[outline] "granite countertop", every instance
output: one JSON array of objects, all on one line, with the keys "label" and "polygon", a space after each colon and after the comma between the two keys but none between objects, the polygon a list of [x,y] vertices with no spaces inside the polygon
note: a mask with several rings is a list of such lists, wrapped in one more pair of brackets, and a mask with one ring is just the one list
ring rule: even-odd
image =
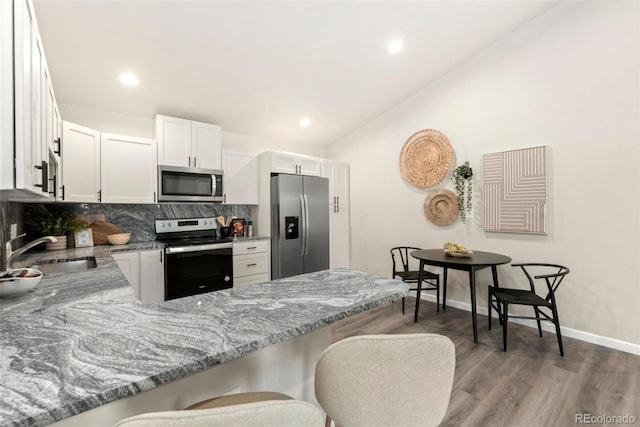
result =
[{"label": "granite countertop", "polygon": [[[260,349],[318,329],[349,316],[403,297],[407,294],[408,286],[401,281],[372,276],[366,273],[342,269],[313,273],[235,289],[231,289],[153,304],[141,304],[110,255],[111,251],[158,249],[150,243],[125,245],[75,249],[55,254],[59,257],[96,256],[97,268],[78,273],[59,273],[47,275],[34,289],[18,297],[0,300],[0,426],[42,426],[189,375]],[[15,264],[29,265],[44,258],[55,259],[52,254],[34,253]]]}]

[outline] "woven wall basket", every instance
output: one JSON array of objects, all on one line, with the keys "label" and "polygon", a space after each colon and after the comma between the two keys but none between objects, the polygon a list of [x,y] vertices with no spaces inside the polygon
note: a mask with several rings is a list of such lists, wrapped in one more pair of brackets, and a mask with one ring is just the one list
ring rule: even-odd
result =
[{"label": "woven wall basket", "polygon": [[440,226],[447,226],[458,220],[459,212],[457,202],[458,199],[456,194],[449,190],[437,190],[430,193],[426,198],[424,204],[424,212],[426,217],[434,224]]},{"label": "woven wall basket", "polygon": [[441,182],[452,170],[454,163],[454,151],[447,137],[442,133],[433,129],[424,129],[415,133],[407,140],[402,148],[400,155],[400,170],[403,177],[414,186],[420,188],[424,188],[431,187]]}]

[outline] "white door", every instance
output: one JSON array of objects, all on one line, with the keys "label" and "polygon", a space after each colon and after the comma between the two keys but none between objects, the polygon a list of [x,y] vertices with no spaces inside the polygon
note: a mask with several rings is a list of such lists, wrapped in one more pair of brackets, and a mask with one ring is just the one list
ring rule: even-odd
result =
[{"label": "white door", "polygon": [[101,154],[101,177],[102,203],[156,203],[157,174],[156,145],[155,140],[119,135],[102,133],[100,146]]},{"label": "white door", "polygon": [[221,170],[221,126],[198,122],[192,122],[192,150],[191,152],[193,157],[191,165],[200,168]]},{"label": "white door", "polygon": [[14,139],[14,96],[13,45],[14,41],[13,30],[13,6],[12,2],[0,1],[0,53],[2,60],[0,60],[0,189],[14,189],[14,149],[13,145]]},{"label": "white door", "polygon": [[63,142],[64,150],[63,155],[64,159],[63,174],[65,201],[84,202],[100,202],[100,132],[68,122],[63,121]]},{"label": "white door", "polygon": [[272,152],[270,158],[271,156],[271,172],[276,173],[280,173],[297,174],[298,168],[298,157],[294,155],[284,153]]},{"label": "white door", "polygon": [[298,162],[299,166],[298,171],[299,174],[311,176],[322,176],[322,161],[320,158],[308,157],[299,157]]},{"label": "white door", "polygon": [[330,179],[331,196],[330,201],[333,201],[335,195],[337,204],[349,204],[349,188],[350,184],[349,177],[349,164],[345,162],[333,162],[332,173]]},{"label": "white door", "polygon": [[224,172],[223,182],[224,194],[224,202],[228,204],[234,204],[255,205],[259,204],[258,182],[258,163],[256,158],[252,155],[234,151],[222,150],[222,168]]},{"label": "white door", "polygon": [[[15,27],[14,44],[15,126],[15,184],[15,188],[28,190],[36,194],[42,194],[41,189],[35,186],[42,183],[42,173],[34,167],[41,165],[42,149],[37,145],[38,141],[34,131],[35,118],[34,113],[34,87],[40,79],[38,57],[34,66],[33,61],[36,51],[37,27],[31,2],[27,0],[17,0],[14,4],[14,21]],[[33,72],[38,65],[38,74]]]},{"label": "white door", "polygon": [[339,205],[334,207],[330,207],[330,268],[350,268],[350,232],[349,205]]},{"label": "white door", "polygon": [[118,253],[113,253],[112,256],[125,277],[135,292],[139,300],[140,298],[140,269],[139,252],[120,252]]},{"label": "white door", "polygon": [[192,144],[191,129],[191,121],[183,119],[160,115],[156,115],[156,138],[158,142],[158,164],[174,166],[191,166],[193,161],[191,151]]},{"label": "white door", "polygon": [[144,303],[155,303],[164,301],[165,292],[164,289],[164,272],[163,253],[159,250],[154,250],[150,251],[144,251],[140,252],[140,300]]}]

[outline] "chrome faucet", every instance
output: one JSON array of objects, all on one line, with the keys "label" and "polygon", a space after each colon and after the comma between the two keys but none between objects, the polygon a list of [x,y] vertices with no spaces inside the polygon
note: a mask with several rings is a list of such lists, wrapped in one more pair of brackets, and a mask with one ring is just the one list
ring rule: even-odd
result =
[{"label": "chrome faucet", "polygon": [[57,238],[53,236],[46,236],[42,237],[30,242],[19,248],[14,251],[12,249],[12,242],[27,235],[25,233],[20,235],[15,238],[11,239],[6,242],[5,261],[5,266],[4,270],[10,270],[12,267],[14,259],[25,252],[34,247],[40,244],[49,242],[53,243],[57,242]]}]

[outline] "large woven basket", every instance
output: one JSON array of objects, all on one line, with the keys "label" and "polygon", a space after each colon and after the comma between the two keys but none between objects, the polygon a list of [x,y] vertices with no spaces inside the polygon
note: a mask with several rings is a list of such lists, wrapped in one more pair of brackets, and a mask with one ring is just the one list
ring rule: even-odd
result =
[{"label": "large woven basket", "polygon": [[426,198],[424,204],[424,212],[426,217],[434,224],[441,226],[446,226],[455,222],[459,216],[459,212],[457,202],[457,195],[449,190],[437,190],[430,193]]},{"label": "large woven basket", "polygon": [[451,172],[454,164],[454,151],[447,137],[441,132],[434,129],[424,129],[414,133],[407,141],[402,148],[400,155],[400,171],[404,178],[415,187],[422,188],[432,187],[442,182],[447,175]]}]

